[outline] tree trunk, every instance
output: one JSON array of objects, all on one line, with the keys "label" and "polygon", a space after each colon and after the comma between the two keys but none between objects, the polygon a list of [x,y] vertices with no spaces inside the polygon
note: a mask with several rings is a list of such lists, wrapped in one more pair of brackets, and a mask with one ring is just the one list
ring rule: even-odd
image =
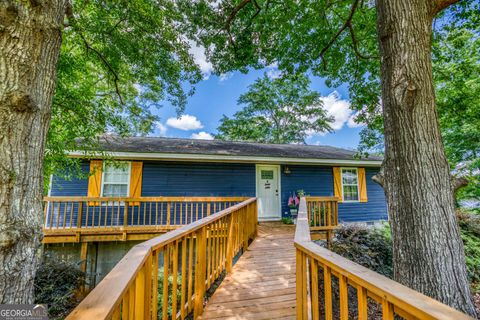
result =
[{"label": "tree trunk", "polygon": [[64,1],[36,1],[2,0],[0,4],[0,303],[33,303],[33,286],[37,257],[42,236],[42,225],[43,162],[45,141],[51,115],[51,104],[56,82],[56,67],[61,45],[61,34],[63,27]]},{"label": "tree trunk", "polygon": [[432,76],[431,55],[432,20],[436,13],[435,1],[427,0],[377,0],[377,24],[381,58],[381,71],[385,142],[385,152],[383,184],[387,198],[393,242],[394,279],[401,283],[455,308],[471,315],[475,313],[470,293],[464,254],[464,250],[455,215],[452,184],[449,167],[444,152],[436,113],[434,89]]}]

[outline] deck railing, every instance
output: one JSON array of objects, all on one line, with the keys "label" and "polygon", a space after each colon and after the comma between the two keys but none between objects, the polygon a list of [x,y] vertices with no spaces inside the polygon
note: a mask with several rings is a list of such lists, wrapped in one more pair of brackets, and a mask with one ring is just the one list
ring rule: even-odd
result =
[{"label": "deck railing", "polygon": [[230,272],[235,256],[247,248],[249,241],[255,237],[257,232],[257,216],[256,199],[252,198],[160,236],[139,244],[132,248],[112,270],[74,310],[66,319],[185,319],[192,311],[195,319],[202,313],[205,293],[224,272]]},{"label": "deck railing", "polygon": [[138,198],[120,197],[44,197],[44,230],[50,232],[59,232],[74,229],[103,228],[117,229],[119,228],[156,226],[168,230],[174,229],[179,226],[189,224],[247,199],[243,197],[142,197]]},{"label": "deck railing", "polygon": [[309,223],[310,229],[312,231],[325,231],[335,229],[338,225],[338,197],[309,197],[305,197]]},{"label": "deck railing", "polygon": [[342,320],[353,318],[364,320],[380,316],[386,320],[392,320],[398,317],[406,319],[448,319],[453,320],[472,319],[466,315],[454,309],[353,262],[330,251],[312,242],[310,236],[310,220],[308,215],[306,198],[302,198],[300,204],[295,235],[296,259],[296,281],[297,319],[327,319],[338,318]]}]

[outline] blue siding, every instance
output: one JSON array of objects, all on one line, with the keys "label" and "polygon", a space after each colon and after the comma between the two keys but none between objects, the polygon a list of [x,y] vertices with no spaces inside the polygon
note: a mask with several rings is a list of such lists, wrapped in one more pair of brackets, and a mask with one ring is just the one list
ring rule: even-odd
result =
[{"label": "blue siding", "polygon": [[[282,172],[281,182],[282,188],[282,215],[289,211],[287,204],[290,194],[298,190],[304,190],[307,195],[316,196],[333,196],[333,172],[332,167],[316,166],[289,166],[291,172],[288,176]],[[339,221],[344,222],[356,222],[383,220],[388,219],[386,202],[383,189],[370,178],[378,172],[378,168],[366,168],[367,192],[368,202],[364,203],[356,202],[339,204]]]},{"label": "blue siding", "polygon": [[[246,196],[250,197],[255,196],[255,164],[231,164],[185,163],[144,161],[142,183],[142,196]],[[123,225],[124,209],[123,205],[114,209],[102,207],[88,208],[84,204],[82,212],[82,226],[100,226],[108,226]],[[166,204],[158,207],[143,203],[138,207],[130,207],[128,225],[155,225],[155,219],[152,215],[158,212],[158,224],[166,224]],[[88,192],[88,179],[79,179],[65,180],[54,176],[51,193],[52,196],[86,196]],[[76,202],[72,211],[72,203],[58,204],[50,206],[49,215],[53,225],[70,227],[70,218],[72,222],[72,226],[76,226],[78,207]],[[177,213],[177,221],[173,221],[173,210],[172,212],[171,223],[180,223],[180,219],[189,223],[194,221],[192,207],[186,208],[184,203],[182,219]],[[221,210],[226,207],[211,203],[212,212]],[[87,174],[89,170],[89,162],[84,162],[81,169]],[[207,203],[202,203],[203,209],[199,209],[200,214],[206,214]],[[179,213],[181,204],[176,204]],[[48,220],[47,227],[51,226]],[[65,214],[66,220],[62,221]],[[234,203],[228,203],[227,207]],[[73,211],[73,217],[69,217]]]},{"label": "blue siding", "polygon": [[[82,179],[74,178],[70,180],[66,180],[56,176],[53,176],[51,190],[51,196],[87,196],[88,190],[88,179],[86,178]],[[88,175],[89,169],[89,162],[83,162],[81,165],[81,171]]]},{"label": "blue siding", "polygon": [[288,203],[288,198],[295,192],[299,190],[304,190],[307,195],[314,196],[333,196],[333,176],[331,167],[321,166],[317,166],[289,165],[288,168],[290,169],[291,173],[287,175],[283,172],[284,167],[282,166],[281,182],[282,204],[282,214],[284,217],[286,212],[289,212]]},{"label": "blue siding", "polygon": [[[88,190],[88,179],[86,178],[81,179],[77,178],[73,178],[69,180],[53,175],[50,193],[51,196],[87,196]],[[72,221],[72,226],[76,226],[77,223],[78,203],[67,203],[61,204],[57,203],[53,205],[49,204],[48,219],[45,227],[50,227],[50,220],[53,226],[57,225],[62,226],[70,227],[70,221]],[[89,162],[83,162],[81,165],[81,171],[87,175],[89,171]],[[62,219],[65,215],[65,221]],[[85,214],[84,215],[84,222],[85,220]],[[85,209],[82,211],[85,213]]]},{"label": "blue siding", "polygon": [[343,222],[356,222],[367,221],[384,220],[388,219],[387,208],[384,191],[382,187],[373,181],[372,177],[378,172],[378,168],[366,168],[366,172],[367,192],[368,202],[364,203],[343,203],[339,204],[339,220]]},{"label": "blue siding", "polygon": [[[242,196],[251,197],[256,195],[255,164],[213,163],[145,161],[143,167],[142,196]],[[333,196],[333,172],[330,166],[289,165],[291,173],[287,175],[283,173],[282,167],[281,179],[282,215],[289,211],[287,204],[289,196],[294,192],[301,189],[311,196]],[[339,220],[343,222],[368,221],[387,219],[387,209],[383,189],[371,180],[372,176],[377,173],[378,168],[366,168],[368,203],[339,203]],[[52,183],[51,196],[86,196],[88,191],[88,179],[79,179],[65,180],[54,176]],[[88,216],[89,226],[95,218],[95,225],[104,225],[105,213],[93,212],[92,207],[87,215],[84,207],[82,226],[86,224],[86,216]],[[142,208],[131,208],[134,219],[128,224],[150,224],[149,218],[143,221],[143,214],[137,214],[146,210]],[[107,215],[107,225],[123,225],[123,207],[117,213]],[[66,208],[49,208],[54,211],[53,220],[54,224],[58,212],[67,212],[67,218],[64,225],[69,225],[70,204]],[[82,165],[82,170],[87,173],[89,169],[89,163],[85,161]],[[72,224],[76,225],[76,213],[72,218]],[[59,225],[63,225],[64,221],[59,221]],[[75,206],[73,212],[77,211]]]},{"label": "blue siding", "polygon": [[209,163],[195,163],[149,162],[145,161],[143,170],[142,191],[142,196],[242,196],[251,197],[255,196],[255,164],[249,164]]}]

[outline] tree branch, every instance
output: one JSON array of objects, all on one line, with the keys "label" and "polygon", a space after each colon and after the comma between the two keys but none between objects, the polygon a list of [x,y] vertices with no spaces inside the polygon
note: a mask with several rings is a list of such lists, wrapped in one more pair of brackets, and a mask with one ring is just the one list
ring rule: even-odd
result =
[{"label": "tree branch", "polygon": [[327,45],[322,49],[319,55],[319,58],[323,60],[324,55],[336,41],[338,38],[349,26],[350,25],[359,3],[361,1],[359,0],[354,0],[354,2],[351,7],[349,16],[347,18],[344,24],[343,25],[331,39]]},{"label": "tree branch", "polygon": [[460,1],[461,0],[434,0],[433,3],[433,10],[432,15],[435,16],[441,11],[450,6]]},{"label": "tree branch", "polygon": [[453,176],[451,177],[453,190],[454,195],[456,194],[458,190],[468,185],[469,183],[468,179],[464,177],[457,177]]},{"label": "tree branch", "polygon": [[79,35],[84,43],[88,53],[88,49],[94,52],[108,69],[110,73],[114,76],[114,80],[115,90],[121,104],[124,104],[120,91],[118,84],[119,80],[119,76],[105,57],[88,42],[82,32],[79,28],[75,28],[75,17],[73,14],[73,7],[71,1],[67,1],[66,5],[65,14],[69,20],[68,26],[72,26]]},{"label": "tree branch", "polygon": [[366,56],[364,55],[359,51],[357,38],[356,38],[353,27],[350,20],[350,22],[348,22],[348,28],[351,36],[353,48],[355,53],[357,57],[364,60],[375,59],[379,59],[379,57],[377,56]]},{"label": "tree branch", "polygon": [[111,65],[103,55],[97,50],[92,46],[89,43],[81,32],[79,32],[79,34],[83,41],[87,49],[87,51],[90,50],[94,52],[108,69],[113,76],[114,76],[114,80],[115,90],[120,101],[123,105],[123,99],[121,95],[120,90],[118,85],[119,79],[118,75]]},{"label": "tree branch", "polygon": [[384,186],[384,169],[383,162],[378,173],[372,177],[372,180],[377,183],[383,188]]},{"label": "tree branch", "polygon": [[[225,23],[224,29],[225,29],[228,35],[230,43],[231,43],[234,49],[235,53],[237,52],[237,48],[235,42],[231,33],[231,25],[234,20],[239,12],[248,4],[251,3],[255,6],[256,10],[255,14],[252,16],[246,28],[244,29],[248,29],[251,25],[253,21],[260,12],[262,8],[261,8],[256,0],[244,0],[238,4],[233,10],[227,19]],[[267,2],[268,6],[269,2]]]},{"label": "tree branch", "polygon": [[250,0],[244,0],[238,4],[233,10],[230,15],[227,19],[225,24],[225,28],[229,33],[232,21],[234,20],[239,11],[243,8],[249,3],[252,1]]},{"label": "tree branch", "polygon": [[261,8],[256,0],[253,0],[253,3],[256,8],[256,10],[255,14],[251,17],[247,26],[245,29],[246,30],[248,30],[249,29],[253,22],[253,21],[260,12],[261,10]]}]

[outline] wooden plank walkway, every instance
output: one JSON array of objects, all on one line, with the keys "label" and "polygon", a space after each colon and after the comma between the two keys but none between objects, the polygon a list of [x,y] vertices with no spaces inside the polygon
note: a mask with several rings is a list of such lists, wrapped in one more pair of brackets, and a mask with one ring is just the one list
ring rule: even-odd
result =
[{"label": "wooden plank walkway", "polygon": [[296,296],[295,291],[295,250],[293,242],[294,234],[294,226],[289,226],[279,222],[260,223],[258,236],[234,266],[231,274],[227,275],[210,299],[207,303],[201,319],[295,319]]}]

